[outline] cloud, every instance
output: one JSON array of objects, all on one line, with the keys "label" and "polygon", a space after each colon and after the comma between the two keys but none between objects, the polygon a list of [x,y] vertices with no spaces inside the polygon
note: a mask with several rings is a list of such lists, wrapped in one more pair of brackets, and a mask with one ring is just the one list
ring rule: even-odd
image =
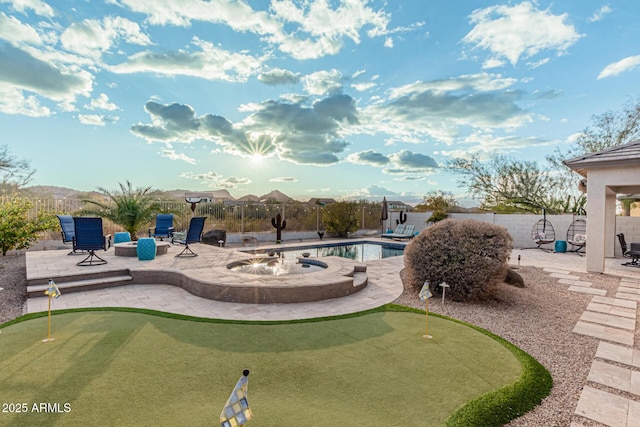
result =
[{"label": "cloud", "polygon": [[160,151],[161,157],[167,158],[173,161],[180,160],[190,164],[196,164],[197,162],[195,159],[190,157],[183,153],[178,153],[174,150],[170,148],[166,148]]},{"label": "cloud", "polygon": [[8,16],[2,12],[0,12],[0,38],[10,42],[20,42],[38,45],[42,43],[42,40],[36,29],[27,24],[23,23],[13,16]]},{"label": "cloud", "polygon": [[511,130],[533,121],[532,114],[523,110],[517,103],[525,97],[522,92],[509,89],[517,80],[504,78],[499,75],[481,73],[473,75],[464,75],[460,77],[423,82],[419,81],[389,90],[386,98],[364,108],[360,115],[362,125],[358,130],[362,132],[372,133],[381,132],[389,135],[388,143],[400,142],[422,143],[427,138],[451,144],[459,137],[462,128],[481,129],[502,129]]},{"label": "cloud", "polygon": [[258,72],[265,58],[259,58],[243,53],[237,53],[217,48],[211,43],[200,40],[195,36],[191,43],[201,50],[197,52],[190,52],[181,50],[165,53],[157,53],[150,51],[139,52],[132,55],[123,63],[109,67],[110,71],[121,74],[138,73],[151,73],[168,76],[174,76],[181,75],[197,77],[209,80],[219,80],[233,82],[245,82],[251,76]]},{"label": "cloud", "polygon": [[258,154],[264,157],[275,155],[282,159],[299,164],[330,165],[339,161],[337,154],[342,153],[349,144],[340,137],[344,128],[358,123],[355,101],[347,95],[335,95],[316,102],[309,107],[301,104],[295,104],[272,100],[253,105],[251,109],[252,113],[242,121],[234,124],[224,117],[210,114],[206,114],[198,117],[191,106],[182,104],[162,104],[149,100],[145,105],[145,109],[151,117],[151,124],[136,124],[131,127],[131,133],[148,141],[177,142],[189,143],[195,140],[204,140],[211,141],[223,147],[224,152],[234,155],[247,156]]},{"label": "cloud", "polygon": [[393,48],[394,46],[393,38],[389,37],[385,38],[384,46],[388,48]]},{"label": "cloud", "polygon": [[294,73],[288,70],[280,69],[281,68],[276,68],[262,73],[258,76],[258,80],[268,85],[294,84],[300,82],[301,78],[299,73]]},{"label": "cloud", "polygon": [[72,23],[60,36],[60,41],[63,47],[68,50],[81,55],[99,58],[104,52],[108,52],[119,40],[138,45],[150,45],[151,41],[148,36],[142,33],[138,24],[125,18],[108,16],[101,20],[86,19],[78,23]]},{"label": "cloud", "polygon": [[385,197],[389,200],[401,200],[407,203],[419,203],[423,201],[425,195],[411,192],[404,192],[398,193],[381,186],[373,184],[364,188],[353,191],[350,191],[345,194],[344,199],[364,199],[372,201],[382,201],[383,197]]},{"label": "cloud", "polygon": [[383,167],[383,173],[388,174],[414,176],[418,174],[421,176],[433,174],[439,166],[435,160],[430,156],[408,150],[402,150],[399,152],[388,155],[384,155],[373,150],[366,150],[366,151],[354,153],[347,157],[347,161],[355,164],[366,165],[377,167]]},{"label": "cloud", "polygon": [[77,96],[87,96],[91,93],[93,82],[93,76],[87,72],[75,67],[68,67],[51,62],[47,62],[35,57],[26,51],[8,44],[0,43],[0,61],[3,65],[0,69],[0,82],[5,88],[13,87],[19,90],[27,90],[52,100],[59,102],[59,107],[65,110],[71,110]]},{"label": "cloud", "polygon": [[104,117],[100,115],[89,115],[79,114],[78,117],[79,121],[83,124],[88,125],[101,126],[105,126],[105,124]]},{"label": "cloud", "polygon": [[25,97],[22,91],[11,85],[7,85],[1,82],[0,83],[0,112],[13,115],[22,115],[32,117],[43,117],[50,116],[52,113],[50,109],[41,105],[38,99],[34,96]]},{"label": "cloud", "polygon": [[431,157],[423,154],[417,153],[407,150],[402,150],[389,156],[390,160],[398,167],[405,168],[409,170],[421,170],[435,168],[439,167],[436,161]]},{"label": "cloud", "polygon": [[339,92],[342,88],[342,81],[343,77],[341,72],[335,69],[327,71],[320,71],[304,76],[302,79],[305,91],[312,95],[318,95],[320,96]]},{"label": "cloud", "polygon": [[567,23],[567,14],[555,15],[548,10],[540,10],[530,2],[526,1],[514,6],[500,5],[475,10],[469,17],[470,21],[475,27],[461,40],[474,48],[488,50],[493,55],[485,64],[485,68],[489,68],[489,64],[496,64],[503,59],[508,60],[514,66],[522,59],[530,58],[544,51],[554,51],[560,56],[583,36],[577,33],[573,25]]},{"label": "cloud", "polygon": [[616,76],[624,72],[634,70],[640,66],[640,55],[626,57],[621,60],[610,64],[605,67],[600,73],[596,79],[602,79],[608,77]]},{"label": "cloud", "polygon": [[587,22],[594,23],[592,22],[597,22],[602,20],[606,14],[610,13],[613,11],[610,6],[606,5],[602,6],[599,10],[594,12],[594,13],[591,17],[587,19]]},{"label": "cloud", "polygon": [[466,147],[450,150],[441,150],[435,153],[446,157],[463,158],[467,158],[473,155],[478,155],[481,160],[489,160],[497,153],[504,153],[513,152],[519,149],[526,148],[536,147],[540,148],[553,145],[557,145],[561,141],[534,137],[522,137],[513,135],[500,137],[496,136],[491,133],[475,132],[465,138],[464,142]]},{"label": "cloud", "polygon": [[91,110],[95,110],[97,109],[111,111],[116,110],[118,107],[110,101],[107,95],[102,93],[97,97],[99,98],[92,99],[88,105],[85,105],[85,107]]},{"label": "cloud", "polygon": [[357,83],[351,84],[351,87],[356,90],[360,92],[363,92],[376,86],[376,83],[370,82],[366,82],[368,83]]},{"label": "cloud", "polygon": [[275,177],[269,180],[271,182],[298,182],[298,179],[294,177],[286,176],[284,177]]},{"label": "cloud", "polygon": [[237,188],[240,186],[250,184],[252,181],[248,178],[241,178],[234,176],[226,178],[213,171],[207,171],[209,172],[202,173],[184,172],[179,175],[183,178],[198,180],[206,184],[211,188],[224,189],[232,189]]},{"label": "cloud", "polygon": [[13,9],[26,15],[28,9],[32,10],[35,14],[46,17],[54,17],[55,15],[54,11],[49,5],[44,2],[40,0],[0,0],[0,3],[10,3],[12,8]]},{"label": "cloud", "polygon": [[[383,11],[377,11],[368,6],[368,0],[352,0],[341,2],[334,7],[328,1],[319,1],[298,3],[288,0],[277,0],[271,1],[268,9],[263,11],[254,10],[248,3],[231,0],[206,1],[200,0],[167,0],[160,2],[153,0],[120,0],[115,3],[137,13],[146,14],[148,22],[153,25],[171,25],[187,27],[194,21],[207,22],[225,25],[235,31],[255,34],[262,41],[299,60],[319,58],[326,55],[333,55],[339,52],[348,39],[358,45],[362,33],[372,38],[393,32],[387,28],[391,16]],[[421,23],[397,29],[397,31],[410,31],[421,26]]]},{"label": "cloud", "polygon": [[383,166],[389,164],[391,160],[386,156],[373,150],[366,150],[366,151],[354,153],[348,156],[347,160],[352,163],[364,165]]}]

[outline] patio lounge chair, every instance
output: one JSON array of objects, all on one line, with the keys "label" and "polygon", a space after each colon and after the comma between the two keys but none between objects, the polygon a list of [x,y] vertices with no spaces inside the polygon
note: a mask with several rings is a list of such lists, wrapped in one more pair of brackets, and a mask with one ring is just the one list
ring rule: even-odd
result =
[{"label": "patio lounge chair", "polygon": [[190,256],[194,257],[198,255],[191,250],[189,246],[190,243],[196,243],[201,242],[201,238],[203,230],[206,217],[194,217],[191,218],[188,230],[184,239],[180,239],[172,238],[172,243],[185,245],[185,248],[175,257],[186,256]]},{"label": "patio lounge chair", "polygon": [[386,237],[391,238],[396,235],[401,235],[403,234],[405,229],[405,225],[403,224],[399,224],[396,229],[392,232],[391,233],[387,233],[381,234],[381,237],[385,238]]},{"label": "patio lounge chair", "polygon": [[111,246],[111,236],[103,234],[102,218],[86,217],[73,217],[75,231],[74,244],[74,248],[87,251],[89,255],[83,260],[76,264],[79,266],[89,266],[105,264],[108,262],[95,254],[95,251],[101,249],[106,251]]},{"label": "patio lounge chair", "polygon": [[148,228],[148,236],[153,238],[159,237],[162,242],[164,237],[170,238],[174,232],[174,228],[173,224],[174,214],[158,214],[156,217],[156,223],[155,228]]},{"label": "patio lounge chair", "polygon": [[401,231],[400,233],[395,232],[393,233],[388,233],[381,236],[383,237],[395,239],[409,239],[413,238],[415,230],[415,226],[413,225],[406,225]]},{"label": "patio lounge chair", "polygon": [[63,243],[72,243],[73,247],[72,251],[67,254],[69,255],[81,255],[83,252],[77,252],[74,241],[75,235],[75,229],[74,220],[71,215],[63,215],[57,214],[56,216],[58,217],[61,229],[62,239]]}]

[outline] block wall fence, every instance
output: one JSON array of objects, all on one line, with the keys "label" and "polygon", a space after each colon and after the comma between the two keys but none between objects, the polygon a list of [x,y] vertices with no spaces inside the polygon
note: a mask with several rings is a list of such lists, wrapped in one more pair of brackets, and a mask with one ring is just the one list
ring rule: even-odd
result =
[{"label": "block wall fence", "polygon": [[[458,219],[470,219],[492,223],[506,228],[512,236],[514,248],[536,247],[531,237],[531,231],[534,224],[543,216],[530,214],[496,214],[492,213],[476,214],[452,213],[448,217]],[[640,217],[616,216],[616,234],[624,233],[627,244],[631,242],[640,242]],[[547,215],[546,218],[553,226],[557,240],[566,240],[566,234],[573,220],[579,218],[589,218],[572,215]],[[431,216],[431,212],[415,213],[408,212],[406,224],[410,224],[415,226],[416,231],[421,231],[427,227],[426,220]],[[391,211],[389,221],[393,226],[388,228],[394,228],[399,214]],[[622,256],[621,249],[616,237],[615,256]],[[542,246],[551,249],[555,248],[553,244]]]}]

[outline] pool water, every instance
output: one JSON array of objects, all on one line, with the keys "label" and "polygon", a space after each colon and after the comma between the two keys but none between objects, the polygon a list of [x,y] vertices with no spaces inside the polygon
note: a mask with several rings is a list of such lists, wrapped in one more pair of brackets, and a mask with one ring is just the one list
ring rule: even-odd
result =
[{"label": "pool water", "polygon": [[365,242],[352,244],[344,243],[308,246],[289,248],[275,248],[261,249],[247,252],[257,254],[267,254],[272,252],[286,259],[296,259],[304,256],[307,252],[311,258],[316,258],[331,256],[337,256],[351,259],[361,262],[372,261],[395,256],[403,255],[404,245],[384,244]]}]

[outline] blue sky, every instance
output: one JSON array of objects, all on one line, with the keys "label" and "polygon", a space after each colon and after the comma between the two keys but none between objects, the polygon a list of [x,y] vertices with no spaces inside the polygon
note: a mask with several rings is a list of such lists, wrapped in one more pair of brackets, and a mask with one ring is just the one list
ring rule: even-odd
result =
[{"label": "blue sky", "polygon": [[104,0],[0,0],[0,144],[8,144],[12,154],[28,159],[37,171],[32,184],[62,186],[87,191],[101,187],[115,189],[120,181],[160,189],[229,190],[233,196],[260,195],[276,188],[299,200],[314,197],[390,199],[416,203],[430,190],[441,189],[465,198],[466,192],[443,167],[450,158],[475,153],[486,159],[501,152],[519,159],[544,161],[545,154],[568,147],[594,114],[617,109],[640,95],[640,4],[636,1],[491,1],[453,2],[446,0],[369,1],[365,0]]}]

